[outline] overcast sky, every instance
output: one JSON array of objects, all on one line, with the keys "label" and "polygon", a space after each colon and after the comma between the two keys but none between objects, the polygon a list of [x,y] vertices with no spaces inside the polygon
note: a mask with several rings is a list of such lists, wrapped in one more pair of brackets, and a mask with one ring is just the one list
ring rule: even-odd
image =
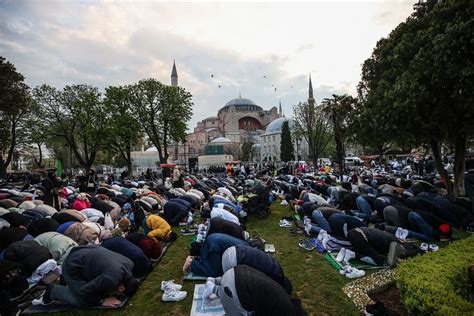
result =
[{"label": "overcast sky", "polygon": [[238,96],[239,92],[266,109],[278,105],[280,98],[285,115],[291,116],[293,104],[307,100],[308,74],[311,73],[317,102],[333,93],[355,93],[363,61],[369,57],[377,41],[410,15],[415,0],[359,1],[319,1],[299,3],[289,2],[194,2],[67,0],[63,1],[35,0],[0,0],[0,54],[16,65],[31,87],[45,83],[60,88],[68,84],[83,83],[94,85],[102,89],[110,85],[125,85],[152,77],[169,84],[173,59],[176,59],[180,85],[193,94],[194,114],[189,126],[192,130],[196,122],[216,113],[227,101]]}]

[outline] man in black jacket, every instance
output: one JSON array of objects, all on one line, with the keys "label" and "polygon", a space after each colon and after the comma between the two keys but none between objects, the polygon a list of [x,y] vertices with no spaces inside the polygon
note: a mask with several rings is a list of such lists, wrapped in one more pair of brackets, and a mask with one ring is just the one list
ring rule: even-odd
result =
[{"label": "man in black jacket", "polygon": [[48,304],[56,300],[66,302],[72,305],[85,307],[90,306],[96,306],[100,305],[110,307],[115,307],[119,306],[121,302],[113,295],[133,295],[138,287],[138,282],[132,275],[133,264],[131,260],[119,254],[102,247],[93,245],[79,246],[73,248],[62,266],[64,278],[67,286],[55,285],[48,287],[44,295],[41,299],[34,301],[33,304]]}]

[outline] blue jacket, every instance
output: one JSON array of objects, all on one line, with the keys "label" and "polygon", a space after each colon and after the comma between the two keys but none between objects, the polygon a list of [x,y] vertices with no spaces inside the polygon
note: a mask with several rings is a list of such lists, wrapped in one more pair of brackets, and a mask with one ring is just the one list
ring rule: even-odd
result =
[{"label": "blue jacket", "polygon": [[222,264],[222,256],[225,251],[232,246],[243,245],[249,246],[246,241],[224,234],[216,233],[207,237],[201,251],[201,255],[193,259],[191,266],[191,272],[197,275],[209,277],[215,277],[223,275]]}]

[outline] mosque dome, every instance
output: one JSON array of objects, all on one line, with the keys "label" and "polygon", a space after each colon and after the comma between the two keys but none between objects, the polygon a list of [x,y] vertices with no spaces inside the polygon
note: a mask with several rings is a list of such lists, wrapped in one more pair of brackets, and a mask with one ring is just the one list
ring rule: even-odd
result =
[{"label": "mosque dome", "polygon": [[249,99],[240,97],[231,100],[226,103],[224,107],[219,110],[219,112],[223,112],[222,111],[226,112],[228,111],[230,106],[234,106],[236,111],[239,112],[259,112],[264,110],[253,101]]},{"label": "mosque dome", "polygon": [[147,152],[158,152],[157,148],[154,146],[151,147],[145,150]]},{"label": "mosque dome", "polygon": [[293,128],[294,122],[289,118],[285,117],[281,117],[272,121],[267,127],[265,133],[266,134],[281,133],[283,123],[286,121],[287,121],[291,129],[292,126]]},{"label": "mosque dome", "polygon": [[231,140],[225,137],[217,137],[217,138],[211,141],[210,143],[215,144],[231,144],[232,142]]}]

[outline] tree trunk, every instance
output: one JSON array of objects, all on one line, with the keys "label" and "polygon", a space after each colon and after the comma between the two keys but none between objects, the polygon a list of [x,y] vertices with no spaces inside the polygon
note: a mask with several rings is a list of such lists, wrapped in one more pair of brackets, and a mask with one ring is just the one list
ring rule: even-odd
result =
[{"label": "tree trunk", "polygon": [[336,156],[337,162],[339,169],[340,180],[342,181],[343,180],[344,168],[343,146],[342,142],[339,138],[338,135],[335,140],[336,144]]},{"label": "tree trunk", "polygon": [[455,142],[455,151],[454,174],[454,196],[465,196],[465,187],[464,182],[465,174],[465,164],[466,146],[467,144],[466,137],[458,136]]},{"label": "tree trunk", "polygon": [[131,153],[131,147],[129,144],[127,147],[126,156],[126,160],[128,172],[128,175],[131,179],[133,176],[132,164]]},{"label": "tree trunk", "polygon": [[6,180],[7,178],[7,166],[2,158],[1,160],[0,158],[0,178],[2,178]]},{"label": "tree trunk", "polygon": [[41,144],[39,143],[36,144],[38,148],[39,157],[38,159],[34,158],[34,160],[38,168],[44,168],[43,163],[42,165],[43,157],[42,153]]},{"label": "tree trunk", "polygon": [[432,149],[435,162],[436,168],[441,177],[444,181],[446,185],[448,191],[448,195],[453,198],[453,187],[452,183],[449,178],[449,176],[445,168],[444,167],[441,154],[441,148],[440,143],[436,140],[432,140],[430,141],[431,149]]}]

